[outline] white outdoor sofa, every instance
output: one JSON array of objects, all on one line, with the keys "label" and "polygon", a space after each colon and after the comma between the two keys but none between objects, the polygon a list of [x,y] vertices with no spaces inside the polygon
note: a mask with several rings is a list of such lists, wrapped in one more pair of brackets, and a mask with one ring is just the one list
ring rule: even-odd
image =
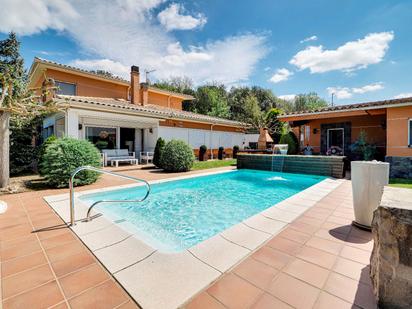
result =
[{"label": "white outdoor sofa", "polygon": [[128,162],[131,164],[138,164],[138,160],[135,156],[135,152],[129,152],[128,149],[104,149],[103,151],[102,149],[103,156],[103,160],[104,166],[107,166],[110,161],[111,166],[116,165],[114,166],[118,167],[119,162]]}]

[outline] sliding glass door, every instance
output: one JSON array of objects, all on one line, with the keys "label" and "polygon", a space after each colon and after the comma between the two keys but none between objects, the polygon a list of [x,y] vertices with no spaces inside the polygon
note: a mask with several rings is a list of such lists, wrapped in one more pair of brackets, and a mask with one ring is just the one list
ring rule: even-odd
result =
[{"label": "sliding glass door", "polygon": [[85,134],[86,139],[93,143],[99,150],[108,149],[115,149],[117,145],[117,128],[113,127],[95,127],[87,126],[86,129],[86,136]]}]

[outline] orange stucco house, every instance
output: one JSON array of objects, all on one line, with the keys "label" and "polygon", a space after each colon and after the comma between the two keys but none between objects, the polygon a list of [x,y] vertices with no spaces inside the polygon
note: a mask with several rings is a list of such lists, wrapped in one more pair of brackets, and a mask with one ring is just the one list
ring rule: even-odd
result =
[{"label": "orange stucco house", "polygon": [[234,145],[242,147],[248,142],[244,123],[189,112],[182,110],[182,102],[194,100],[192,96],[159,89],[141,81],[138,67],[132,65],[129,80],[94,73],[70,66],[38,58],[35,58],[29,72],[31,88],[39,89],[52,79],[58,88],[52,99],[67,105],[66,110],[46,118],[43,124],[43,137],[53,134],[59,137],[66,136],[82,139],[87,139],[96,144],[103,134],[110,142],[105,144],[111,148],[127,148],[137,154],[148,151],[153,151],[158,137],[162,137],[166,140],[175,139],[182,139],[191,145],[195,151],[202,145],[206,145],[216,155],[219,147],[224,147],[229,154]]},{"label": "orange stucco house", "polygon": [[365,132],[369,143],[376,145],[377,149],[377,159],[384,160],[391,163],[391,177],[412,178],[412,98],[397,99],[380,101],[329,107],[309,112],[297,112],[279,116],[281,120],[289,123],[298,137],[302,149],[308,145],[313,148],[313,153],[326,154],[331,147],[339,147],[344,155],[351,159],[351,145],[358,139],[361,132]]}]

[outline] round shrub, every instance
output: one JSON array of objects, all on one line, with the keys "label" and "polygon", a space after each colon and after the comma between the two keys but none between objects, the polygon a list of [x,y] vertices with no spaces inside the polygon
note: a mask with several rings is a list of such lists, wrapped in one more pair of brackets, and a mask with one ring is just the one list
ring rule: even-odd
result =
[{"label": "round shrub", "polygon": [[234,159],[237,158],[237,153],[238,155],[239,149],[240,149],[238,145],[234,145],[236,146],[233,146],[233,157]]},{"label": "round shrub", "polygon": [[161,168],[161,155],[162,155],[165,144],[165,140],[160,137],[159,137],[156,143],[155,150],[154,149],[153,163],[156,167]]},{"label": "round shrub", "polygon": [[[49,185],[53,187],[67,187],[69,183],[69,179],[72,172],[78,167],[87,165],[96,167],[100,167],[101,157],[99,151],[93,144],[85,140],[79,140],[71,138],[62,138],[54,141],[47,146],[44,152],[42,165],[41,167],[44,177]],[[75,176],[74,185],[84,185],[94,183],[100,174],[90,171],[82,171]]]},{"label": "round shrub", "polygon": [[218,150],[218,159],[221,160],[223,159],[224,149],[221,145]]},{"label": "round shrub", "polygon": [[280,139],[279,144],[288,144],[288,154],[297,154],[299,149],[298,142],[298,141],[294,133],[290,131],[290,132],[283,134]]},{"label": "round shrub", "polygon": [[205,161],[205,155],[207,151],[207,146],[203,145],[201,145],[199,149],[199,161]]},{"label": "round shrub", "polygon": [[193,152],[191,148],[188,144],[183,141],[179,140],[172,140],[167,142],[163,150],[163,153],[161,159],[161,165],[164,170],[168,172],[181,172],[188,171],[193,166],[194,160],[194,156]]}]

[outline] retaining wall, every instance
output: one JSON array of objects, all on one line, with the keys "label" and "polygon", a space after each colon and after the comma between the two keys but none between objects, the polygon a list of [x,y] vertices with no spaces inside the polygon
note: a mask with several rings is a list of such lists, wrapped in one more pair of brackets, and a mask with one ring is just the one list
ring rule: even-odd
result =
[{"label": "retaining wall", "polygon": [[385,161],[390,163],[390,178],[401,178],[412,179],[412,157],[387,156],[386,157]]},{"label": "retaining wall", "polygon": [[292,155],[280,155],[258,154],[245,154],[239,153],[237,159],[237,168],[240,169],[244,168],[262,170],[269,170],[293,173],[309,174],[329,176],[337,178],[344,178],[344,156],[314,156]]}]

